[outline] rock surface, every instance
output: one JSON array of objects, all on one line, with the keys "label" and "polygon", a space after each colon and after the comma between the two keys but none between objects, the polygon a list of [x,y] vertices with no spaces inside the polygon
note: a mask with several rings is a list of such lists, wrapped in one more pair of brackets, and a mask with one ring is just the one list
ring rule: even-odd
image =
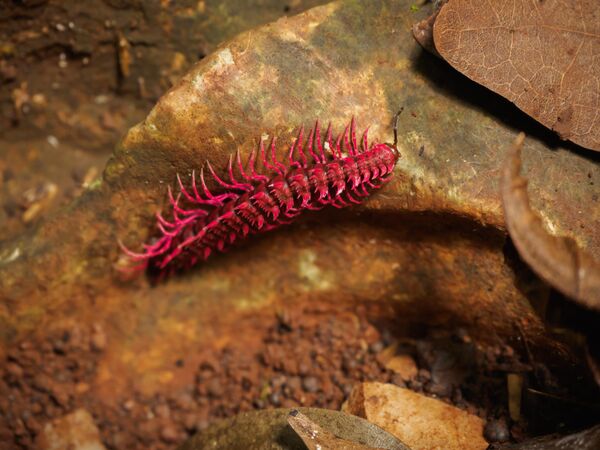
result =
[{"label": "rock surface", "polygon": [[454,450],[485,450],[488,444],[483,437],[484,422],[480,418],[440,401],[391,384],[373,383],[369,382],[356,386],[342,409],[344,411],[364,418],[389,432],[408,445],[413,450],[433,450],[437,449]]}]

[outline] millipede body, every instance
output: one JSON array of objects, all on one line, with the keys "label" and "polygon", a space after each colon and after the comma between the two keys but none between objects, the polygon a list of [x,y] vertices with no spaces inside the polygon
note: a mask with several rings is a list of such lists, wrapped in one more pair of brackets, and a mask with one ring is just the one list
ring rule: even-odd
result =
[{"label": "millipede body", "polygon": [[[396,127],[394,130],[394,144],[374,144],[369,147],[366,129],[359,145],[356,138],[355,121],[353,120],[336,139],[332,139],[331,124],[323,137],[317,121],[304,143],[304,128],[300,129],[298,136],[290,147],[286,163],[276,160],[276,138],[272,140],[268,151],[262,140],[258,152],[252,151],[245,170],[238,150],[236,158],[230,157],[226,177],[218,175],[208,161],[205,167],[222,189],[219,193],[212,193],[206,185],[203,167],[197,180],[194,171],[188,188],[177,175],[179,192],[175,197],[169,188],[172,216],[169,221],[158,212],[156,224],[161,234],[151,243],[145,244],[143,252],[137,253],[123,247],[124,252],[142,268],[149,265],[162,271],[190,267],[206,259],[215,252],[222,252],[249,235],[268,231],[293,221],[307,210],[319,210],[330,205],[336,208],[342,208],[359,203],[374,190],[379,188],[390,179],[399,154],[397,147]],[[257,172],[255,163],[258,156],[262,162],[264,173]]]}]

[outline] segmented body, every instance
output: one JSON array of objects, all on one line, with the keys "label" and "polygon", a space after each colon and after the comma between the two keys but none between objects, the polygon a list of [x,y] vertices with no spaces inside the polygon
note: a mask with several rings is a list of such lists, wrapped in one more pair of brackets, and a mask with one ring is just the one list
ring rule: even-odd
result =
[{"label": "segmented body", "polygon": [[157,224],[162,235],[152,243],[144,245],[144,253],[136,253],[124,248],[125,253],[132,259],[161,269],[189,267],[207,259],[215,251],[223,252],[240,240],[252,234],[268,231],[291,222],[307,210],[318,210],[329,205],[340,208],[360,203],[366,196],[389,180],[399,155],[395,144],[376,144],[369,147],[366,130],[359,146],[356,139],[354,118],[350,125],[333,141],[330,125],[323,142],[318,122],[310,132],[305,144],[303,128],[289,150],[287,165],[278,161],[275,155],[275,138],[271,143],[270,152],[265,151],[265,144],[261,141],[259,153],[263,165],[269,175],[258,173],[255,167],[256,153],[252,152],[245,171],[238,151],[236,161],[238,176],[234,175],[233,157],[229,159],[228,172],[229,181],[225,181],[215,173],[211,165],[207,163],[208,170],[224,191],[216,196],[208,188],[201,170],[199,188],[193,172],[191,187],[186,188],[178,175],[179,193],[175,199],[169,189],[169,197],[172,208],[172,220],[167,220],[157,213]]}]

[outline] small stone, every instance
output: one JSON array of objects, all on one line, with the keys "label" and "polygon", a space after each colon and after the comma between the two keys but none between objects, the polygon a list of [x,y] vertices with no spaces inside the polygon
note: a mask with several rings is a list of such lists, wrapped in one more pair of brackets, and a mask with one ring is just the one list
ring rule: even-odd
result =
[{"label": "small stone", "polygon": [[30,409],[33,415],[34,414],[40,414],[43,410],[43,408],[41,404],[37,402],[32,404]]},{"label": "small stone", "polygon": [[289,377],[286,382],[286,386],[289,390],[294,391],[299,390],[301,387],[301,380],[299,377],[293,376],[294,377]]},{"label": "small stone", "polygon": [[429,370],[425,369],[419,369],[418,372],[418,379],[421,381],[429,381],[431,378],[431,373]]},{"label": "small stone", "polygon": [[160,432],[160,437],[164,442],[169,443],[176,443],[179,439],[179,435],[178,431],[175,427],[174,425],[170,423],[164,426],[163,426]]},{"label": "small stone", "polygon": [[416,363],[414,359],[409,355],[397,355],[393,357],[385,363],[385,367],[391,370],[399,375],[405,382],[416,377],[419,371]]},{"label": "small stone", "polygon": [[70,397],[68,393],[63,390],[57,390],[52,393],[52,397],[55,402],[60,406],[66,409],[69,405]]},{"label": "small stone", "polygon": [[207,392],[210,396],[215,397],[217,398],[222,396],[224,392],[223,386],[218,378],[212,378],[207,384]]},{"label": "small stone", "polygon": [[383,342],[383,341],[380,340],[370,345],[369,350],[371,353],[375,354],[379,353],[383,350],[385,346]]},{"label": "small stone", "polygon": [[166,419],[170,417],[170,409],[168,405],[166,404],[158,404],[154,409],[155,415],[160,418]]},{"label": "small stone", "polygon": [[106,335],[101,326],[95,324],[94,330],[91,336],[90,342],[92,349],[96,351],[100,351],[104,350],[107,344],[107,339]]},{"label": "small stone", "polygon": [[131,399],[129,399],[124,402],[122,406],[127,411],[131,411],[134,409],[135,405],[135,401]]},{"label": "small stone", "polygon": [[183,418],[182,422],[184,427],[188,432],[192,432],[197,431],[198,427],[197,427],[199,419],[197,415],[193,413],[187,413]]},{"label": "small stone", "polygon": [[437,383],[433,382],[427,383],[426,389],[428,393],[441,397],[450,397],[452,393],[453,389],[452,385],[441,382]]},{"label": "small stone", "polygon": [[276,375],[271,378],[270,383],[272,388],[274,389],[278,389],[282,387],[286,382],[286,377],[282,375]]},{"label": "small stone", "polygon": [[192,396],[187,392],[183,392],[175,396],[174,400],[178,408],[183,409],[181,410],[188,411],[194,409],[196,404]]},{"label": "small stone", "polygon": [[43,374],[39,374],[34,377],[33,382],[33,387],[40,391],[44,392],[48,392],[51,390],[52,384],[52,380],[47,376]]},{"label": "small stone", "polygon": [[40,450],[66,449],[83,450],[106,450],[101,441],[99,432],[90,413],[84,409],[79,409],[72,413],[54,420],[46,424],[36,439],[36,448]]},{"label": "small stone", "polygon": [[41,429],[41,426],[39,422],[32,416],[28,416],[24,421],[25,425],[30,432],[34,434],[38,434]]},{"label": "small stone", "polygon": [[11,422],[11,427],[15,436],[22,436],[26,434],[26,430],[24,422],[20,419],[16,419],[12,424]]},{"label": "small stone", "polygon": [[6,364],[5,369],[7,374],[10,374],[13,378],[18,379],[22,377],[23,375],[23,370],[21,366],[15,363],[10,363]]},{"label": "small stone", "polygon": [[281,405],[281,397],[279,393],[275,392],[276,393],[272,393],[269,397],[269,400],[272,405],[277,407]]},{"label": "small stone", "polygon": [[75,392],[78,394],[82,394],[88,392],[90,388],[90,385],[84,382],[80,382],[75,385]]},{"label": "small stone", "polygon": [[342,367],[344,371],[348,374],[353,372],[358,366],[358,362],[357,361],[354,357],[348,356],[344,356],[342,362]]},{"label": "small stone", "polygon": [[305,377],[302,381],[302,386],[305,391],[310,393],[314,393],[318,391],[320,387],[319,381],[315,377],[311,376],[307,377]]},{"label": "small stone", "polygon": [[396,373],[391,376],[390,382],[395,385],[401,387],[406,387],[406,383],[401,375],[400,375]]},{"label": "small stone", "polygon": [[491,420],[486,423],[484,430],[484,436],[488,441],[493,442],[504,442],[510,440],[510,431],[506,419],[498,419],[496,420]]}]

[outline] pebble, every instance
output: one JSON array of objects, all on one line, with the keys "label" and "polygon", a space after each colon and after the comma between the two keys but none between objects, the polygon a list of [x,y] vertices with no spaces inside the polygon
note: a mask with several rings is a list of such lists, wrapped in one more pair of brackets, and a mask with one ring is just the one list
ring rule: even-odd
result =
[{"label": "pebble", "polygon": [[375,354],[379,353],[383,350],[385,346],[383,342],[383,341],[380,340],[370,345],[369,350],[371,353]]},{"label": "pebble", "polygon": [[96,325],[93,332],[91,337],[90,342],[92,349],[96,351],[100,351],[104,350],[107,344],[107,338],[105,333],[102,328],[98,325]]},{"label": "pebble", "polygon": [[134,409],[135,405],[135,401],[131,399],[129,399],[125,401],[122,406],[127,411],[131,411]]},{"label": "pebble", "polygon": [[307,392],[311,393],[315,393],[319,390],[320,386],[319,382],[316,377],[310,376],[303,378],[302,383],[303,389]]},{"label": "pebble", "polygon": [[301,386],[301,380],[298,376],[293,376],[288,378],[286,382],[286,386],[289,390],[294,391],[299,390]]},{"label": "pebble", "polygon": [[52,390],[51,396],[59,406],[66,408],[69,406],[70,398],[70,396],[68,392],[64,389],[62,387],[54,386]]},{"label": "pebble", "polygon": [[174,400],[177,407],[181,409],[186,411],[191,410],[196,406],[196,404],[192,396],[187,392],[182,392],[175,396]]},{"label": "pebble", "polygon": [[157,417],[165,419],[170,417],[171,414],[169,406],[166,404],[158,404],[154,409],[155,414]]},{"label": "pebble", "polygon": [[279,393],[276,392],[271,394],[270,393],[269,400],[272,405],[277,407],[281,405],[281,398]]},{"label": "pebble", "polygon": [[160,437],[164,442],[169,443],[176,443],[179,439],[179,435],[178,431],[173,424],[169,423],[162,427],[160,433]]},{"label": "pebble", "polygon": [[15,363],[8,363],[5,367],[6,372],[12,376],[13,377],[17,379],[21,378],[23,374],[23,370],[22,367]]},{"label": "pebble", "polygon": [[484,430],[484,437],[490,442],[504,442],[510,440],[510,432],[506,419],[498,419],[496,420],[491,420],[486,423]]},{"label": "pebble", "polygon": [[224,390],[219,378],[212,378],[207,384],[207,392],[210,396],[215,397],[217,398],[222,396],[224,392]]}]

